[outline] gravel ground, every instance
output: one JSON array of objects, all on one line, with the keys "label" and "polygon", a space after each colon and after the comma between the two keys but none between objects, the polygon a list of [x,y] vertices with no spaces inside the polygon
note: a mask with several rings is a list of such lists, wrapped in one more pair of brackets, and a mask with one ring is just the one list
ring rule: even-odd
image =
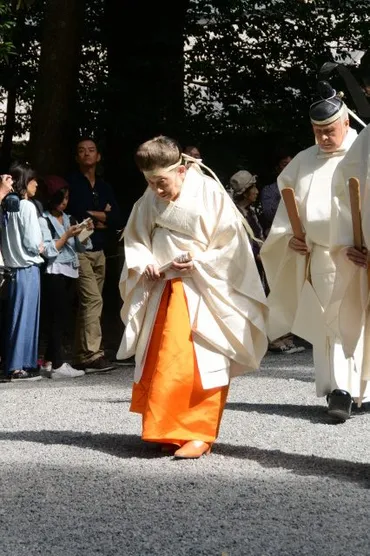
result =
[{"label": "gravel ground", "polygon": [[323,407],[323,401],[315,398],[311,351],[294,355],[268,355],[260,372],[236,379],[232,385],[217,445],[209,457],[191,461],[178,461],[160,455],[155,446],[140,442],[140,418],[128,412],[132,369],[124,366],[110,373],[87,376],[70,381],[45,380],[26,384],[0,384],[1,414],[0,443],[0,556],[167,555],[346,556],[350,553],[370,555],[370,413],[356,415],[343,426],[330,423]]}]

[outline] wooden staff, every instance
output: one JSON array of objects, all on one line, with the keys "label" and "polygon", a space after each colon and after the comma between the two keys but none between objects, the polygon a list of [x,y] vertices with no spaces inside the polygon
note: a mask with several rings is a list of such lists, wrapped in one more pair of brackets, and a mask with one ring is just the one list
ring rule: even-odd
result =
[{"label": "wooden staff", "polygon": [[[293,188],[286,187],[281,189],[281,194],[285,204],[292,229],[294,237],[300,240],[305,242],[305,232],[300,219],[298,208]],[[310,255],[307,251],[305,258],[305,272],[306,278],[310,283],[310,271],[309,263],[310,259]]]},{"label": "wooden staff", "polygon": [[281,194],[285,204],[293,232],[294,236],[298,239],[304,241],[305,239],[305,233],[300,219],[296,200],[293,188],[286,187],[281,190]]},{"label": "wooden staff", "polygon": [[361,216],[361,208],[360,185],[358,178],[349,178],[349,190],[352,221],[353,234],[354,238],[354,246],[361,252],[363,248],[363,238]]},{"label": "wooden staff", "polygon": [[[350,178],[348,183],[349,187],[350,203],[352,220],[352,224],[354,240],[354,245],[357,250],[361,251],[365,248],[363,237],[361,211],[361,207],[360,184],[358,178]],[[369,367],[370,363],[370,315],[366,314],[365,320],[364,341],[364,350],[362,366],[362,377],[365,370]],[[367,383],[367,379],[361,379],[360,388],[360,393],[357,404],[361,407]],[[370,273],[368,268],[368,283],[370,286]]]}]

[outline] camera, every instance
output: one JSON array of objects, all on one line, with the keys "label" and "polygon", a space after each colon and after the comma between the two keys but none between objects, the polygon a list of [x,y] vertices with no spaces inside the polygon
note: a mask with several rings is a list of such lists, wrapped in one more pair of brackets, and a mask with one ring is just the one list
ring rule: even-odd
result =
[{"label": "camera", "polygon": [[4,211],[9,212],[19,212],[20,208],[20,199],[18,195],[12,192],[9,192],[3,199],[1,203],[1,206]]},{"label": "camera", "polygon": [[1,206],[3,211],[12,213],[19,212],[20,208],[20,199],[18,195],[13,191],[12,184],[13,183],[12,176],[8,174],[2,174],[0,177],[0,183],[3,190],[3,186],[8,190],[6,195],[4,197],[2,196]]}]

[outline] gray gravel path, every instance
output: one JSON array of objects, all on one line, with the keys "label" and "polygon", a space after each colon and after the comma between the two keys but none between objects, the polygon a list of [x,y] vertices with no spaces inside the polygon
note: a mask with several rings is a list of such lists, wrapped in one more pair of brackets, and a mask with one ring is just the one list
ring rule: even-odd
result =
[{"label": "gray gravel path", "polygon": [[132,370],[126,367],[101,375],[91,375],[71,381],[43,381],[25,384],[0,384],[1,417],[0,440],[0,556],[174,555],[341,556],[370,554],[370,412],[356,416],[342,426],[329,423],[321,401],[315,398],[311,352],[307,352],[290,356],[268,355],[260,372],[237,379],[233,382],[219,440],[211,456],[194,461],[177,461],[159,455],[154,446],[140,443],[140,418],[128,412]]}]

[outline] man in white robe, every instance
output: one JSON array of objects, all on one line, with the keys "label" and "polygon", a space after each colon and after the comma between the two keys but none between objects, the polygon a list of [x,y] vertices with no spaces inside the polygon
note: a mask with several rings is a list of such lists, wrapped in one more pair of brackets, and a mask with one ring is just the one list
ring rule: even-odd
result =
[{"label": "man in white robe", "polygon": [[[365,400],[369,398],[370,387],[365,385],[370,379],[370,338],[369,291],[370,278],[369,263],[370,235],[370,124],[360,134],[338,166],[333,176],[332,189],[333,199],[330,240],[330,250],[336,269],[336,277],[333,294],[326,312],[329,326],[335,331],[342,341],[344,352],[348,358],[354,358],[357,368],[362,369],[362,394]],[[363,238],[363,251],[354,248],[353,226],[348,181],[352,177],[358,178],[360,182],[361,210],[361,219]],[[358,397],[358,384],[356,380],[355,389]]]},{"label": "man in white robe", "polygon": [[261,256],[270,288],[268,303],[270,311],[268,330],[269,338],[274,339],[291,331],[313,344],[316,389],[317,397],[326,396],[329,404],[328,413],[334,419],[342,421],[350,417],[352,397],[358,395],[359,375],[352,359],[346,359],[340,342],[326,325],[324,310],[331,296],[335,275],[335,268],[329,252],[331,205],[331,182],[334,171],[355,139],[357,134],[349,125],[347,108],[339,97],[316,101],[310,108],[310,117],[316,141],[315,145],[299,153],[288,165],[278,177],[279,188],[289,187],[294,189],[299,214],[305,233],[305,241],[294,237],[285,204],[281,201],[269,235],[261,251]]}]

